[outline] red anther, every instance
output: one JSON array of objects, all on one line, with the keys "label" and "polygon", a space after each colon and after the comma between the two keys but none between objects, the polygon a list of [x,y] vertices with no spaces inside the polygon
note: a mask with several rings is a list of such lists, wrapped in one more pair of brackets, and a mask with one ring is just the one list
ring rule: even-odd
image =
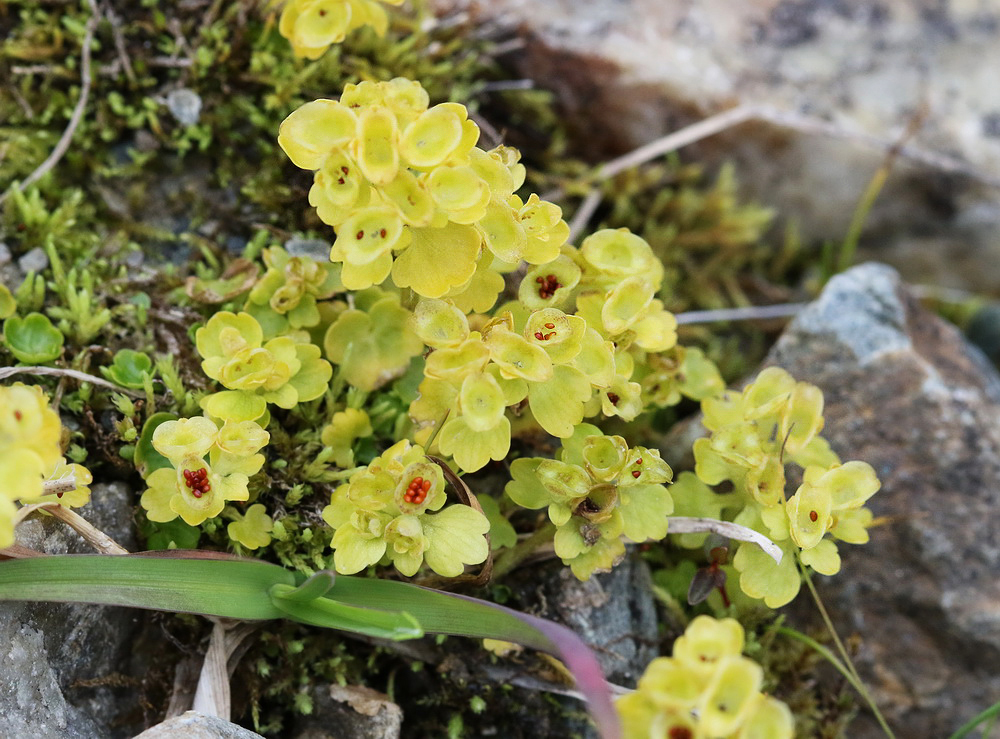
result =
[{"label": "red anther", "polygon": [[363,230],[359,230],[356,235],[356,240],[361,240],[364,236],[364,232]]},{"label": "red anther", "polygon": [[535,282],[540,284],[545,282],[544,278],[540,276],[538,277],[536,277]]},{"label": "red anther", "polygon": [[544,335],[540,331],[534,333],[534,337],[538,340],[544,340]]},{"label": "red anther", "polygon": [[545,322],[544,327],[548,329],[553,329],[555,328],[555,324],[553,323],[546,323]]},{"label": "red anther", "polygon": [[14,412],[14,416],[16,420],[16,421],[20,422],[23,418],[23,413],[19,410],[15,410]]},{"label": "red anther", "polygon": [[387,230],[384,228],[379,231],[379,233],[380,237],[384,239],[387,235]]},{"label": "red anther", "polygon": [[818,513],[815,511],[810,511],[809,515],[810,521],[815,522],[818,520]]},{"label": "red anther", "polygon": [[350,170],[349,169],[346,165],[342,165],[341,170],[344,175],[348,175]]},{"label": "red anther", "polygon": [[635,463],[635,464],[640,465],[641,465],[643,461],[641,457],[639,459],[638,457]]},{"label": "red anther", "polygon": [[321,17],[325,17],[325,16],[327,13],[328,12],[324,9],[320,9],[318,12],[319,16]]},{"label": "red anther", "polygon": [[609,400],[613,405],[617,405],[621,397],[612,392],[608,392],[607,396]]},{"label": "red anther", "polygon": [[553,331],[544,335],[543,339],[547,341],[553,337],[555,335]]},{"label": "red anther", "polygon": [[208,474],[206,469],[202,468],[197,470],[184,470],[183,475],[187,486],[195,497],[198,498],[211,491],[211,485],[208,479]]},{"label": "red anther", "polygon": [[343,177],[339,177],[337,181],[339,185],[343,185],[345,184],[345,180]]},{"label": "red anther", "polygon": [[668,739],[692,739],[693,735],[689,728],[682,726],[674,726],[669,729],[667,735]]},{"label": "red anther", "polygon": [[637,470],[633,470],[631,474],[632,474],[633,478],[639,478],[641,475],[641,471]]},{"label": "red anther", "polygon": [[431,481],[429,480],[424,480],[422,484],[421,485],[421,489],[424,493],[428,492],[431,486]]},{"label": "red anther", "polygon": [[554,274],[550,274],[546,276],[546,280],[551,283],[557,283],[557,279]]}]

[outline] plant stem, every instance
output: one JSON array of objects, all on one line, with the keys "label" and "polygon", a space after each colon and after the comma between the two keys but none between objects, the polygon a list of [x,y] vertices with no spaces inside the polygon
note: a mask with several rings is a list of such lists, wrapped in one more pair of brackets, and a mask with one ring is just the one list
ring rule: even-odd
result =
[{"label": "plant stem", "polygon": [[841,656],[845,666],[850,672],[854,679],[851,683],[867,703],[887,737],[894,739],[894,734],[885,719],[864,683],[861,679],[850,656],[839,637],[835,629],[832,621],[813,583],[806,567],[796,558],[797,563],[807,586],[820,613],[821,617]]},{"label": "plant stem", "polygon": [[[949,737],[949,739],[963,739],[968,733],[981,724],[989,720],[993,723],[1000,714],[1000,702],[996,702],[962,726]],[[982,734],[983,738],[989,735],[988,730]]]},{"label": "plant stem", "polygon": [[553,539],[557,527],[549,521],[527,538],[505,552],[494,562],[493,575],[494,579],[498,578],[517,567],[520,563],[543,544]]},{"label": "plant stem", "polygon": [[858,682],[851,670],[846,667],[829,649],[807,635],[789,627],[778,626],[774,632],[801,642],[817,652],[835,668],[859,694],[864,694],[864,686]]}]

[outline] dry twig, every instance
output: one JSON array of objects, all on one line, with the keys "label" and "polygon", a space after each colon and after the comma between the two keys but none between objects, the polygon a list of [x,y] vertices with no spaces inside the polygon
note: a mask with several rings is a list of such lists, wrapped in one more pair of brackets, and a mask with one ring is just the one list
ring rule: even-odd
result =
[{"label": "dry twig", "polygon": [[16,366],[12,367],[0,368],[0,380],[6,379],[17,374],[26,374],[47,376],[70,377],[79,381],[95,384],[137,398],[146,398],[144,393],[122,387],[103,379],[77,370],[37,366]]}]

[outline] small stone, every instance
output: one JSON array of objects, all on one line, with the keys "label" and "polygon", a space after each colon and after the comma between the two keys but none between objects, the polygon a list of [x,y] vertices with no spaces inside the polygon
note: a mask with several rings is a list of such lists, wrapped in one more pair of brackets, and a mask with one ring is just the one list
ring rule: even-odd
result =
[{"label": "small stone", "polygon": [[171,91],[166,98],[166,104],[171,113],[178,122],[186,126],[194,125],[198,122],[202,105],[202,99],[198,94],[188,88],[182,88]]},{"label": "small stone", "polygon": [[8,246],[4,243],[0,241],[0,266],[10,263],[12,259],[12,255],[10,250]]},{"label": "small stone", "polygon": [[350,685],[342,686],[333,684],[315,686],[311,692],[313,711],[309,716],[300,717],[295,724],[292,736],[296,739],[389,739],[399,739],[403,717],[402,709],[385,695],[367,687]]},{"label": "small stone", "polygon": [[18,261],[19,268],[25,273],[32,272],[39,273],[48,267],[49,261],[47,256],[41,247],[36,247],[23,255]]},{"label": "small stone", "polygon": [[309,257],[321,263],[328,261],[330,250],[330,245],[329,241],[318,239],[305,239],[294,237],[285,242],[284,247],[289,254],[294,257]]},{"label": "small stone", "polygon": [[193,711],[188,711],[182,715],[167,720],[148,729],[137,735],[134,739],[264,739],[260,734],[220,718],[206,715]]}]

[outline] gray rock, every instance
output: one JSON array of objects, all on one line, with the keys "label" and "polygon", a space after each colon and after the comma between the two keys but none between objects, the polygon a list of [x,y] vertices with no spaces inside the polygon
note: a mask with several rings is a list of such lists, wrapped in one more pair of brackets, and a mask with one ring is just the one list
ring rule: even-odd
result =
[{"label": "gray rock", "polygon": [[179,123],[186,126],[194,125],[198,122],[202,105],[202,99],[195,91],[185,88],[171,90],[166,97],[166,104],[170,112]]},{"label": "gray rock", "polygon": [[530,573],[515,573],[508,583],[514,591],[520,610],[564,624],[577,633],[594,651],[609,681],[633,687],[649,662],[657,656],[656,646],[658,639],[656,611],[648,566],[636,556],[628,556],[609,573],[598,573],[585,582],[578,581],[569,568],[557,562],[550,566],[530,568]]},{"label": "gray rock", "polygon": [[[843,459],[860,459],[872,463],[884,487],[868,502],[876,517],[885,517],[886,524],[871,530],[872,541],[864,546],[842,546],[843,569],[836,578],[815,578],[839,628],[864,640],[856,663],[898,736],[916,739],[945,737],[1000,696],[1000,535],[994,521],[1000,502],[1000,376],[977,349],[967,344],[956,328],[920,307],[891,268],[869,262],[831,279],[821,296],[790,324],[767,360],[820,387],[826,398],[824,435]],[[849,736],[859,739],[883,735],[870,719],[860,719]]]},{"label": "gray rock", "polygon": [[0,242],[0,266],[6,265],[11,262],[12,258],[12,254],[9,247],[6,243]]},{"label": "gray rock", "polygon": [[21,271],[25,273],[32,272],[39,273],[48,267],[49,261],[45,251],[40,247],[36,247],[24,254],[18,261],[18,265]]},{"label": "gray rock", "polygon": [[767,0],[683,2],[656,0],[546,0],[433,0],[438,10],[474,8],[480,21],[514,27],[525,44],[506,56],[520,75],[554,91],[571,124],[578,125],[591,157],[609,157],[650,141],[694,121],[741,104],[755,105],[828,124],[854,137],[839,137],[772,122],[749,123],[699,144],[696,156],[702,161],[734,160],[746,193],[793,216],[805,239],[842,238],[858,199],[885,156],[885,150],[862,142],[864,136],[895,143],[918,113],[924,113],[907,147],[949,156],[994,183],[992,188],[925,160],[901,159],[868,220],[868,253],[895,264],[907,278],[988,290],[1000,282],[1000,215],[995,186],[1000,177],[1000,91],[991,72],[1000,64],[1000,6],[995,2],[912,2],[908,0]]},{"label": "gray rock", "polygon": [[313,712],[298,720],[292,735],[295,739],[398,739],[401,731],[403,715],[402,709],[385,695],[367,687],[359,686],[322,685],[312,688]]},{"label": "gray rock", "polygon": [[319,239],[305,239],[297,237],[289,238],[285,243],[284,247],[291,256],[305,257],[310,257],[321,263],[328,261],[330,252],[330,241]]},{"label": "gray rock", "polygon": [[134,739],[265,739],[260,734],[220,718],[206,715],[193,711],[188,711],[182,715],[167,720],[148,729],[137,735]]},{"label": "gray rock", "polygon": [[[128,657],[130,639],[137,622],[136,612],[129,609],[52,603],[0,603],[0,737],[43,739],[87,739],[120,735],[112,727],[121,711],[139,704],[133,689],[117,686]],[[130,490],[121,483],[92,486],[92,501],[78,512],[129,549],[135,547]],[[50,554],[93,552],[74,531],[54,519],[36,517],[22,523],[17,530],[17,543]]]}]

